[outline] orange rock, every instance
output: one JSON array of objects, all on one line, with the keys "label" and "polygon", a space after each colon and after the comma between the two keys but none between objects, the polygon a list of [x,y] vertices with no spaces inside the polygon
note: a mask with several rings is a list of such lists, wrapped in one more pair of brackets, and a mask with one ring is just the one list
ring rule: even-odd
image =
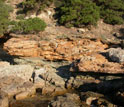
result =
[{"label": "orange rock", "polygon": [[4,44],[4,48],[7,52],[8,51],[9,54],[19,56],[23,56],[28,57],[33,56],[34,57],[39,55],[38,49],[39,51],[38,45],[36,41],[27,40],[20,38],[13,38],[9,40],[5,43]]},{"label": "orange rock", "polygon": [[47,41],[43,40],[39,41],[30,40],[26,38],[10,38],[4,45],[4,49],[11,55],[21,56],[28,57],[40,57],[49,60],[64,60],[71,61],[75,60],[80,59],[83,55],[88,54],[104,51],[105,48],[107,48],[107,45],[105,45],[100,41],[94,41],[87,39],[74,39],[70,40],[64,39],[58,39],[51,41]]}]

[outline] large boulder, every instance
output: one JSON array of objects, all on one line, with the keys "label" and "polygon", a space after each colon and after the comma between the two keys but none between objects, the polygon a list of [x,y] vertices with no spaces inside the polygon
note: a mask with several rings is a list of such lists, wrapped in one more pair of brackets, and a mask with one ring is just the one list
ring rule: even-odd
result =
[{"label": "large boulder", "polygon": [[109,58],[113,61],[115,62],[122,63],[124,62],[124,50],[120,48],[110,48],[108,51]]}]

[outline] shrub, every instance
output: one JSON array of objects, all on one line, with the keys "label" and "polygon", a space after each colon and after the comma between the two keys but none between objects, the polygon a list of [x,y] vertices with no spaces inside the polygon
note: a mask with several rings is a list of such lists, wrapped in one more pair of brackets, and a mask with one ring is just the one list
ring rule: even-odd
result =
[{"label": "shrub", "polygon": [[83,25],[96,25],[96,24],[100,17],[99,13],[99,9],[96,5],[95,3],[94,3],[90,0],[65,0],[62,6],[59,7],[57,13],[59,17],[59,23],[65,25],[67,27],[75,26],[79,27]]},{"label": "shrub", "polygon": [[31,10],[33,10],[40,11],[45,9],[43,8],[49,7],[53,2],[53,0],[25,0],[23,3],[22,1],[23,9],[26,13],[27,12]]},{"label": "shrub", "polygon": [[0,1],[0,35],[3,35],[6,31],[7,33],[8,24],[9,26],[9,21],[8,16],[9,18],[9,12],[13,11],[12,10],[12,7],[9,6],[4,3],[3,1],[4,0]]},{"label": "shrub", "polygon": [[30,19],[22,20],[21,21],[14,23],[16,22],[12,22],[15,24],[13,24],[14,26],[11,31],[13,32],[20,33],[36,33],[44,30],[46,26],[46,23],[42,20],[38,18],[28,18]]},{"label": "shrub", "polygon": [[94,0],[94,1],[97,5],[98,7],[99,5],[100,9],[101,18],[102,18],[105,20],[103,21],[109,24],[114,24],[112,25],[117,24],[122,24],[124,21],[123,17],[124,13],[124,0]]}]

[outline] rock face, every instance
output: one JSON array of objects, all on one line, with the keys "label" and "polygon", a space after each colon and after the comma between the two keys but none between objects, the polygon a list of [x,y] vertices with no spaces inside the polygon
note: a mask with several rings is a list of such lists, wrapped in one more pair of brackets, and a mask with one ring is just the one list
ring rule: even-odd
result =
[{"label": "rock face", "polygon": [[122,64],[121,64],[110,62],[106,59],[103,55],[95,53],[93,54],[92,52],[91,54],[83,56],[80,60],[79,62],[76,62],[73,64],[72,65],[71,71],[80,72],[92,72],[107,73],[114,73],[112,74],[117,73],[124,73],[124,68],[123,70],[124,65]]},{"label": "rock face", "polygon": [[108,46],[103,44],[98,40],[99,41],[94,41],[87,39],[77,39],[79,38],[73,39],[57,39],[50,41],[40,40],[42,41],[37,42],[33,40],[29,40],[21,38],[13,38],[9,40],[4,44],[4,48],[10,55],[21,56],[28,57],[26,56],[33,57],[35,56],[40,57],[49,60],[66,60],[70,61],[78,59],[80,59],[82,55],[86,53],[87,52],[96,52],[104,50],[104,49]]},{"label": "rock face", "polygon": [[110,48],[108,52],[109,57],[112,61],[120,63],[123,63],[124,61],[124,50],[120,48]]}]

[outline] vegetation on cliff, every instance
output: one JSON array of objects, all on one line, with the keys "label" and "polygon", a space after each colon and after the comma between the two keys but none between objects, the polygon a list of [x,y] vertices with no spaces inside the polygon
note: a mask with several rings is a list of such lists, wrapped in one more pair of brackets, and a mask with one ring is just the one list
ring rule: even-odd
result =
[{"label": "vegetation on cliff", "polygon": [[46,26],[46,23],[42,20],[41,19],[36,17],[37,18],[31,18],[23,20],[21,20],[18,22],[11,23],[13,26],[14,24],[14,26],[11,31],[13,32],[20,33],[37,33],[44,30]]},{"label": "vegetation on cliff", "polygon": [[122,24],[124,21],[124,0],[95,0],[93,1],[97,4],[96,5],[100,7],[100,12],[101,18],[103,18],[105,23],[111,24],[115,25],[113,24]]},{"label": "vegetation on cliff", "polygon": [[23,10],[25,12],[27,12],[31,10],[36,10],[38,12],[44,9],[45,8],[50,6],[53,2],[53,0],[24,0],[26,1],[22,2]]},{"label": "vegetation on cliff", "polygon": [[37,10],[37,12],[43,10],[44,10],[44,8],[48,7],[52,4],[54,4],[56,9],[56,7],[57,7],[58,21],[61,24],[66,26],[67,27],[75,26],[79,27],[83,25],[96,25],[98,20],[101,18],[103,19],[105,23],[112,24],[123,24],[124,20],[124,1],[122,0],[26,0],[26,1],[21,4],[23,4],[23,8],[26,12],[30,10]]},{"label": "vegetation on cliff", "polygon": [[12,7],[6,4],[5,4],[3,0],[0,0],[0,33],[1,37],[5,32],[6,34],[8,26],[9,25],[9,21],[8,16],[9,18],[9,13],[13,10]]},{"label": "vegetation on cliff", "polygon": [[100,17],[99,11],[99,7],[94,3],[90,0],[65,0],[62,6],[60,6],[57,12],[58,12],[59,19],[59,23],[65,25],[67,27],[76,26],[80,27],[82,25],[96,25],[96,24]]},{"label": "vegetation on cliff", "polygon": [[8,31],[8,26],[11,25],[9,31],[23,33],[32,33],[42,31],[45,29],[46,25],[44,21],[38,18],[30,19],[25,20],[24,17],[29,14],[28,13],[29,11],[33,11],[37,14],[44,9],[49,7],[49,6],[54,4],[56,12],[56,14],[59,24],[68,27],[72,27],[72,26],[76,27],[80,27],[90,25],[97,25],[97,21],[100,19],[103,19],[105,23],[112,24],[112,25],[119,24],[123,24],[124,22],[124,0],[25,0],[18,6],[20,6],[23,13],[19,16],[20,15],[17,15],[17,19],[21,21],[17,22],[13,22],[15,23],[13,24],[9,22],[9,14],[12,10],[12,8],[6,4],[5,5],[5,0],[0,0],[0,35],[2,35]]}]

